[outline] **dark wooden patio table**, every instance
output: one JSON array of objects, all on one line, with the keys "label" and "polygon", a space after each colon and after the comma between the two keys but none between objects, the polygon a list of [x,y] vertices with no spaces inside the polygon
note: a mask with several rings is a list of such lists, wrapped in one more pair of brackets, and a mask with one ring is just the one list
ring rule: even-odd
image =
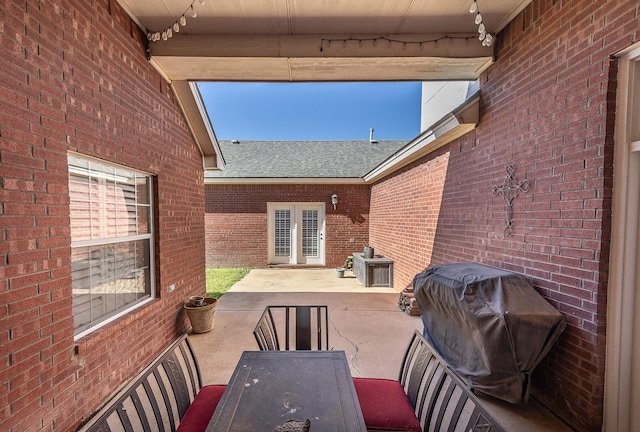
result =
[{"label": "dark wooden patio table", "polygon": [[261,431],[270,432],[289,420],[310,421],[310,432],[330,431],[335,432],[366,432],[366,428],[344,351],[245,351],[242,355],[222,398],[207,428],[207,432],[234,431]]}]

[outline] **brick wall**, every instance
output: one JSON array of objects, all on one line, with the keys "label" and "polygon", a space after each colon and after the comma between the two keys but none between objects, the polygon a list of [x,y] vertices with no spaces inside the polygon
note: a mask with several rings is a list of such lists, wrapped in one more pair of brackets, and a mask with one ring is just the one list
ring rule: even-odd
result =
[{"label": "brick wall", "polygon": [[[201,158],[170,89],[145,59],[145,38],[114,0],[80,1],[0,1],[0,11],[0,199],[0,431],[71,430],[104,402],[105,398],[133,376],[185,328],[188,322],[180,308],[189,295],[204,293],[204,197]],[[78,341],[74,341],[71,297],[69,208],[67,160],[68,149],[155,175],[156,199],[156,242],[157,288],[177,285],[174,292],[160,291],[158,299]]]},{"label": "brick wall", "polygon": [[[369,195],[368,186],[364,185],[205,185],[206,205],[206,259],[207,267],[263,267],[267,266],[267,202],[313,202],[326,203],[326,229],[325,246],[326,266],[338,266],[344,263],[346,256],[357,250],[362,250],[368,240],[368,215]],[[339,196],[339,203],[335,211],[331,203],[331,196],[334,192]]]},{"label": "brick wall", "polygon": [[[495,64],[481,76],[481,119],[477,130],[371,187],[370,238],[375,250],[395,260],[396,284],[409,285],[414,274],[433,264],[460,261],[476,261],[522,273],[531,278],[539,292],[565,315],[569,328],[533,375],[534,395],[578,431],[601,431],[603,417],[606,305],[611,210],[613,137],[616,65],[610,56],[637,41],[640,24],[637,2],[535,1],[498,35]],[[532,187],[513,202],[514,236],[505,238],[506,200],[492,195],[492,187],[505,180],[505,165],[516,164],[516,178],[530,180]],[[443,184],[432,183],[439,176],[444,179]]]}]

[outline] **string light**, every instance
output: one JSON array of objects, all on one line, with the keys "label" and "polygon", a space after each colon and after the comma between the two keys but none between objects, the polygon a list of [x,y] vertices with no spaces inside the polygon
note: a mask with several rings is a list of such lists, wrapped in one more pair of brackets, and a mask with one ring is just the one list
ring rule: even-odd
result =
[{"label": "string light", "polygon": [[171,38],[174,34],[179,32],[181,28],[187,26],[186,14],[189,13],[190,17],[195,19],[197,16],[197,12],[194,6],[196,1],[201,5],[205,5],[206,0],[193,0],[189,6],[187,7],[178,20],[166,28],[162,30],[155,31],[151,31],[147,33],[147,37],[149,41],[153,42],[161,40],[165,41]]},{"label": "string light", "polygon": [[474,0],[470,7],[469,12],[476,15],[474,21],[478,26],[478,31],[479,35],[478,39],[481,41],[483,46],[492,46],[495,37],[486,31],[486,28],[483,22],[483,19],[478,6],[477,1],[478,0]]}]

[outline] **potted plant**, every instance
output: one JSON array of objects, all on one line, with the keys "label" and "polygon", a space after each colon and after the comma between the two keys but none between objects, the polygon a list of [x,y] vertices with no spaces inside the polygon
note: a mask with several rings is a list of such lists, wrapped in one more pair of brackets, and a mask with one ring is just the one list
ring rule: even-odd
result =
[{"label": "potted plant", "polygon": [[217,304],[217,299],[212,297],[192,296],[189,301],[183,307],[187,314],[191,323],[193,333],[205,333],[212,330],[214,326],[214,315]]}]

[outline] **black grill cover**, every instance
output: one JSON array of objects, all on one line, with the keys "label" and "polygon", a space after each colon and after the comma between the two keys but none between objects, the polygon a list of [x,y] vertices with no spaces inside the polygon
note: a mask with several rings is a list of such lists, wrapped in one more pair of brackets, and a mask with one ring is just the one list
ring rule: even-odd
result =
[{"label": "black grill cover", "polygon": [[473,388],[503,400],[513,403],[527,402],[529,392],[529,375],[549,351],[566,325],[563,316],[540,295],[525,276],[474,263],[456,263],[432,267],[416,275],[413,282],[415,296],[424,326],[424,336],[444,358],[455,371]]}]

